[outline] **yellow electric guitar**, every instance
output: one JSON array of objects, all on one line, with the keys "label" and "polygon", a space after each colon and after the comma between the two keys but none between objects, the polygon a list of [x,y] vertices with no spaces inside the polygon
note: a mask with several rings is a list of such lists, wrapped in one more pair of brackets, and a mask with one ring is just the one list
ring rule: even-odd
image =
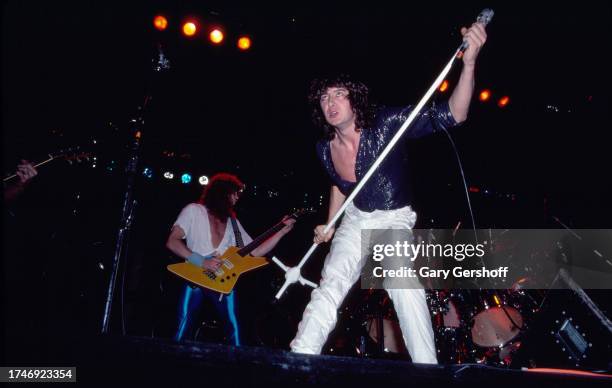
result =
[{"label": "yellow electric guitar", "polygon": [[[233,247],[228,248],[222,255],[218,257],[222,262],[221,266],[215,271],[202,268],[188,262],[174,264],[167,266],[167,269],[174,274],[195,285],[225,294],[229,294],[233,289],[236,284],[239,277],[244,273],[269,264],[269,261],[264,257],[255,257],[248,255],[269,238],[283,228],[286,225],[281,221],[256,238],[250,243],[243,248]],[[295,219],[304,214],[313,210],[307,209],[301,209],[288,216]]]}]

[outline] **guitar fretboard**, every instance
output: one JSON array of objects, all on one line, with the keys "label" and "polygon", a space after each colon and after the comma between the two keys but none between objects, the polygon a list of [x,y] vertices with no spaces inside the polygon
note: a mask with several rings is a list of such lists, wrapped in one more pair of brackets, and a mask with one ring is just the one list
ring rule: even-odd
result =
[{"label": "guitar fretboard", "polygon": [[270,237],[282,229],[286,225],[281,221],[263,233],[246,246],[240,249],[237,253],[241,256],[247,255],[268,239]]}]

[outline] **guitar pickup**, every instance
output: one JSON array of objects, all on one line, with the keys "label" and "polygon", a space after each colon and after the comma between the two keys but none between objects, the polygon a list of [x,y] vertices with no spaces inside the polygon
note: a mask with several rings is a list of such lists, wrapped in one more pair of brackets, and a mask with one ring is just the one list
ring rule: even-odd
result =
[{"label": "guitar pickup", "polygon": [[224,259],[223,262],[223,264],[226,268],[231,269],[235,266],[231,263],[232,262],[226,259]]},{"label": "guitar pickup", "polygon": [[223,277],[224,273],[224,271],[220,268],[219,268],[214,271],[214,274],[219,277]]},{"label": "guitar pickup", "polygon": [[218,275],[217,275],[211,271],[209,270],[205,270],[204,273],[206,276],[213,280],[215,280]]}]

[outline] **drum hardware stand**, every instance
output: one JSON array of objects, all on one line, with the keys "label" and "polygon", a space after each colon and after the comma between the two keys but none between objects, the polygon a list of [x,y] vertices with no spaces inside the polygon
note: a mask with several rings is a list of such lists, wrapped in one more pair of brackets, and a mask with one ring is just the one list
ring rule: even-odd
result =
[{"label": "drum hardware stand", "polygon": [[[116,285],[117,277],[124,246],[127,242],[128,235],[133,221],[133,212],[136,201],[133,198],[133,194],[137,169],[141,150],[141,146],[144,121],[144,114],[149,103],[152,98],[151,93],[146,93],[142,106],[138,108],[138,117],[131,120],[132,141],[128,157],[128,162],[126,167],[127,181],[124,197],[122,212],[111,273],[106,299],[102,324],[102,333],[105,334],[109,333],[111,312]],[[155,76],[170,68],[170,63],[163,53],[161,44],[158,44],[158,49],[157,58],[153,59],[153,65],[148,84],[150,90],[154,80]]]},{"label": "drum hardware stand", "polygon": [[379,311],[377,315],[376,319],[378,323],[377,332],[377,334],[379,342],[379,350],[381,353],[381,355],[384,355],[386,350],[385,345],[384,330],[383,326],[384,324],[384,320],[382,312]]},{"label": "drum hardware stand", "polygon": [[515,328],[519,329],[520,332],[524,332],[524,323],[522,326],[518,326],[516,323],[507,311],[506,308],[507,307],[503,305],[499,305],[506,316],[510,321]]},{"label": "drum hardware stand", "polygon": [[[584,241],[582,240],[584,239],[568,226],[561,221],[557,217],[553,216],[551,217],[564,228],[570,232],[574,237],[580,241]],[[608,265],[612,266],[612,262],[604,257],[604,255],[596,249],[592,249],[593,253],[600,258],[604,260]]]}]

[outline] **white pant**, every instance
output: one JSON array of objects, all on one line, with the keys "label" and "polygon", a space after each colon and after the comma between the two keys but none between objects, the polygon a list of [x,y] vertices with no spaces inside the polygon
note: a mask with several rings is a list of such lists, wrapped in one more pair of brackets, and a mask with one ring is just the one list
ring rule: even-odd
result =
[{"label": "white pant", "polygon": [[[416,214],[409,206],[400,209],[387,211],[377,210],[371,213],[360,211],[351,203],[347,208],[343,219],[335,234],[322,271],[322,276],[319,287],[312,291],[310,302],[306,307],[296,335],[290,345],[293,352],[312,354],[319,354],[331,330],[335,327],[337,320],[337,311],[349,290],[358,279],[368,255],[361,257],[361,229],[412,229],[416,221]],[[435,344],[430,314],[423,289],[393,289],[385,287],[392,301],[397,314],[405,343],[413,362],[420,363],[437,364]]]}]

